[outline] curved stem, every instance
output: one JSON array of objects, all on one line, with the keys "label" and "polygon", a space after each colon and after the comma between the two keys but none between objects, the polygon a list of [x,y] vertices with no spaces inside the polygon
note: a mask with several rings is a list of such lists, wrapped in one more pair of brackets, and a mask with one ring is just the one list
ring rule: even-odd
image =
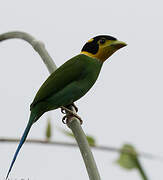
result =
[{"label": "curved stem", "polygon": [[41,57],[43,61],[47,67],[47,68],[49,72],[50,73],[54,72],[57,68],[57,67],[53,60],[50,56],[48,52],[45,47],[44,43],[35,39],[34,37],[27,33],[18,31],[12,31],[14,32],[9,32],[1,34],[0,37],[0,41],[8,40],[9,39],[20,39],[24,40],[30,44],[38,53]]},{"label": "curved stem", "polygon": [[[85,135],[81,127],[80,123],[77,118],[71,118],[74,120],[71,120],[68,124],[68,126],[72,131],[73,132],[77,142],[78,142],[78,144],[84,160],[90,180],[100,180],[100,178],[96,164],[89,146]],[[5,33],[0,35],[0,41],[1,41],[13,38],[17,38],[22,39],[26,41],[32,45],[32,46],[38,53],[41,57],[43,61],[47,67],[50,73],[54,72],[57,68],[55,64],[49,54],[45,48],[44,44],[40,41],[38,41],[30,35],[29,34],[24,32],[14,31],[15,32],[11,32]],[[74,109],[73,111],[76,113]]]},{"label": "curved stem", "polygon": [[[100,176],[94,159],[93,155],[90,149],[90,147],[87,140],[83,130],[82,129],[81,124],[80,126],[80,121],[74,117],[68,122],[68,126],[72,131],[77,142],[85,164],[90,180],[100,180]],[[75,113],[75,110],[74,111]]]}]

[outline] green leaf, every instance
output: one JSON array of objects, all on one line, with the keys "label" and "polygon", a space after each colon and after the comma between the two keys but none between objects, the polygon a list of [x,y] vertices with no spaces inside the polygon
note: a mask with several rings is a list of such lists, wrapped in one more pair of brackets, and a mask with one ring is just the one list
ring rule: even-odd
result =
[{"label": "green leaf", "polygon": [[94,137],[89,135],[86,135],[87,140],[90,146],[96,146],[96,141]]},{"label": "green leaf", "polygon": [[129,144],[124,144],[126,145],[122,145],[124,146],[122,147],[120,155],[117,161],[116,162],[122,167],[129,170],[137,168],[137,160],[136,162],[137,157],[136,152],[133,146]]},{"label": "green leaf", "polygon": [[[86,135],[87,140],[90,146],[95,146],[96,145],[96,141],[94,137],[90,135]],[[66,135],[70,137],[74,138],[74,137],[73,133],[72,133],[68,131],[63,130],[65,129],[60,130]]]},{"label": "green leaf", "polygon": [[50,117],[47,122],[46,129],[46,135],[45,133],[46,137],[46,141],[47,139],[49,141],[52,135],[52,131]]},{"label": "green leaf", "polygon": [[70,132],[63,129],[60,130],[67,136],[74,138],[74,137],[73,133]]}]

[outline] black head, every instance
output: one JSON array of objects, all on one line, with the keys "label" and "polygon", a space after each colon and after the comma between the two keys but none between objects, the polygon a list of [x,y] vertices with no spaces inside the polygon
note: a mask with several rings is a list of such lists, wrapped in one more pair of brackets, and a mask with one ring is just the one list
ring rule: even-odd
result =
[{"label": "black head", "polygon": [[98,36],[97,36],[89,40],[83,47],[81,51],[83,51],[88,52],[92,54],[96,54],[98,51],[99,47],[99,43],[97,42],[100,42],[101,39],[101,43],[102,42],[106,40],[117,40],[117,39],[111,36],[104,35],[100,35]]},{"label": "black head", "polygon": [[114,52],[123,47],[127,45],[123,42],[119,41],[114,37],[106,35],[99,35],[89,40],[83,47],[81,51],[81,54],[84,54],[91,57],[96,58],[102,61],[103,62],[114,53]]}]

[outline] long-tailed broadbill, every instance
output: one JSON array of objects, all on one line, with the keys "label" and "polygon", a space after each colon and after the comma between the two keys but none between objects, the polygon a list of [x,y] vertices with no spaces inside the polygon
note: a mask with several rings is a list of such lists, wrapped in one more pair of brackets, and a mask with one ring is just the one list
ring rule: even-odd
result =
[{"label": "long-tailed broadbill", "polygon": [[89,40],[83,47],[80,54],[72,58],[59,67],[54,73],[52,73],[42,85],[38,91],[30,107],[30,111],[31,111],[28,123],[18,146],[15,153],[8,172],[6,179],[7,179],[15,161],[20,149],[25,141],[31,127],[45,112],[59,108],[64,106],[65,107],[70,105],[85,95],[95,83],[99,75],[102,66],[105,60],[106,60],[115,52],[122,47],[126,46],[126,43],[119,41],[115,38],[111,36],[105,35],[99,35]]}]

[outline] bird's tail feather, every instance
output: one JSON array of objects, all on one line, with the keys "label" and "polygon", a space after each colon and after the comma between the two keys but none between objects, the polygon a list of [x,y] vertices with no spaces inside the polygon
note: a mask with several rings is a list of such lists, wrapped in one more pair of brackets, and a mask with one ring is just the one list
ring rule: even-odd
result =
[{"label": "bird's tail feather", "polygon": [[34,113],[31,112],[31,113],[28,124],[27,125],[24,132],[19,144],[17,148],[12,161],[6,177],[6,180],[7,180],[13,166],[19,152],[26,139],[29,132],[29,130],[30,130],[32,125],[35,121],[36,115],[35,117]]}]

